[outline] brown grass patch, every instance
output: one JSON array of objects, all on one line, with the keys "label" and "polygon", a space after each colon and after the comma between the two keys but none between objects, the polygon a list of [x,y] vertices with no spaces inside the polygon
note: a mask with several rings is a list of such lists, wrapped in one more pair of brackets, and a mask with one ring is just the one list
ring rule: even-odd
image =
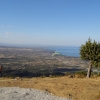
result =
[{"label": "brown grass patch", "polygon": [[34,88],[39,89],[45,91],[47,91],[53,94],[54,95],[60,96],[62,97],[66,97],[68,98],[70,94],[73,99],[74,100],[100,100],[100,77],[96,78],[89,79],[83,78],[69,78],[66,76],[62,77],[58,77],[54,78],[47,77],[41,78],[42,77],[36,78],[22,78],[18,77],[13,79],[9,78],[0,78],[0,87],[17,87],[30,88]]}]

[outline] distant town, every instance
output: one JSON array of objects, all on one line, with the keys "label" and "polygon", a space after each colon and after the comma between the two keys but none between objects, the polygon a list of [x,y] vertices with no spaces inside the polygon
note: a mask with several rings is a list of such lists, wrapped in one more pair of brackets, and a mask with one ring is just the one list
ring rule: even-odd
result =
[{"label": "distant town", "polygon": [[12,76],[29,77],[36,77],[46,75],[44,76],[55,75],[63,75],[67,73],[74,73],[78,71],[85,70],[86,70],[86,65],[88,68],[88,63],[81,60],[80,58],[76,57],[69,57],[61,55],[57,55],[53,56],[51,55],[55,52],[52,50],[48,50],[40,48],[30,48],[14,47],[7,47],[1,46],[0,49],[0,63],[3,67],[3,71],[2,72],[3,76]]}]

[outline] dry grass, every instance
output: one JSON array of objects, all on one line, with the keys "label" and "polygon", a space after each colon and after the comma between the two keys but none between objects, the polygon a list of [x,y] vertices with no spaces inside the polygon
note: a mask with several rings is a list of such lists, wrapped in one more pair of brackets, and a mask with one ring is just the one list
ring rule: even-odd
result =
[{"label": "dry grass", "polygon": [[68,99],[69,93],[73,99],[74,100],[100,100],[100,77],[88,79],[84,78],[69,78],[66,76],[63,77],[59,77],[53,78],[47,77],[41,78],[43,77],[33,78],[22,78],[22,79],[19,77],[14,78],[16,79],[8,78],[0,78],[0,87],[17,87],[30,88],[34,88],[39,89],[45,91],[47,91],[53,94],[54,95],[60,96],[63,97],[67,97]]}]

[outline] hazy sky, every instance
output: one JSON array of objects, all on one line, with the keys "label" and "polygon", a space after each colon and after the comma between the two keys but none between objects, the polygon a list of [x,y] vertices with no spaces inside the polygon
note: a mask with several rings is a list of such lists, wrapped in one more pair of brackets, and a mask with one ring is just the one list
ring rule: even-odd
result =
[{"label": "hazy sky", "polygon": [[95,39],[98,43],[100,40],[100,0],[0,0],[0,43],[22,44],[28,44],[47,45],[57,45],[76,46],[80,46],[80,45],[85,43],[85,42],[89,37],[94,40]]}]

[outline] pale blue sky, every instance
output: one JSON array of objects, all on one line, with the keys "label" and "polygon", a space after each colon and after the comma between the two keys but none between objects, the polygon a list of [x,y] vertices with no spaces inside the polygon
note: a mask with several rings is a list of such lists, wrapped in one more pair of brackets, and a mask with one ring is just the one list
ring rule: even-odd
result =
[{"label": "pale blue sky", "polygon": [[85,43],[85,42],[89,37],[94,40],[95,39],[98,43],[100,40],[100,0],[0,0],[0,43],[22,44],[43,45],[56,45],[75,46],[80,46],[80,45]]}]

